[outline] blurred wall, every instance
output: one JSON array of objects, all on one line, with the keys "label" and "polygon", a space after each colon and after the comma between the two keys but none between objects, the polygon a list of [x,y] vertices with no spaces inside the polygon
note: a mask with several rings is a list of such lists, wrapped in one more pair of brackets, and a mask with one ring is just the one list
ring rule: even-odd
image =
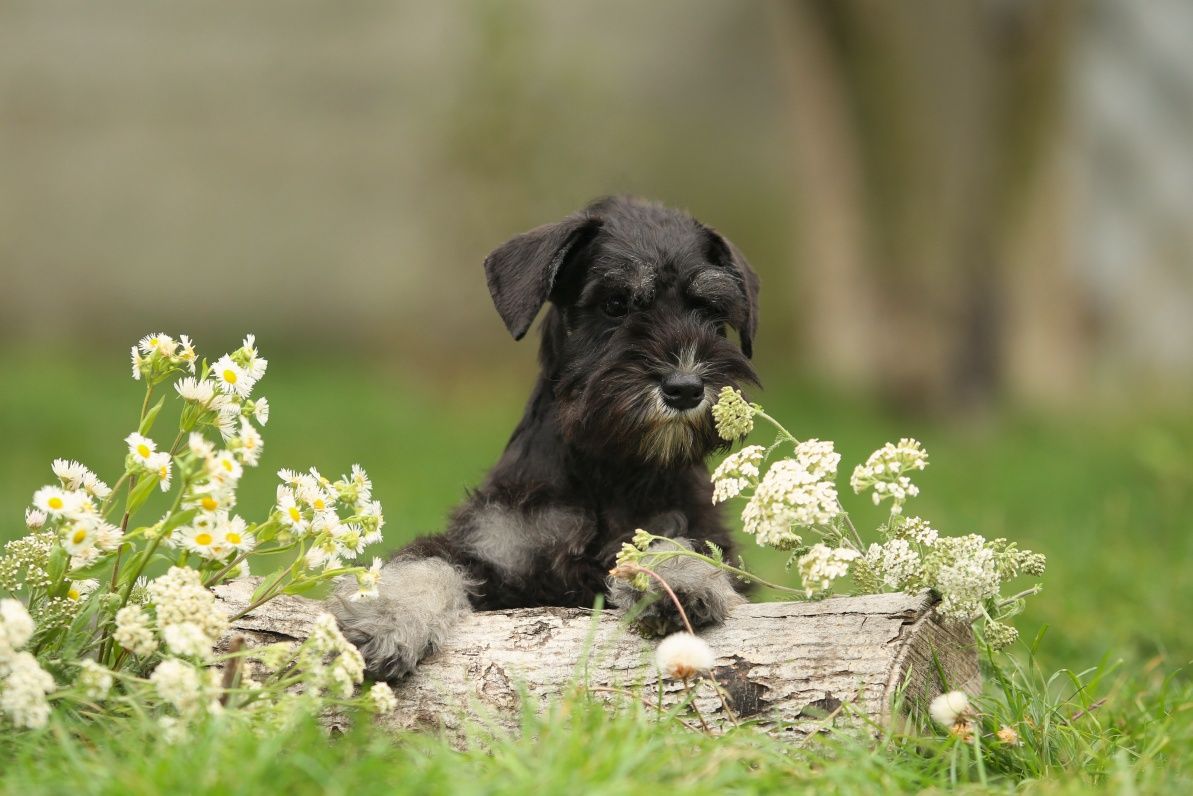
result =
[{"label": "blurred wall", "polygon": [[914,404],[1088,395],[1092,387],[1130,383],[1187,384],[1193,375],[1193,181],[1193,47],[1193,15],[1179,2],[935,0],[906,4],[853,0],[678,0],[565,3],[482,0],[458,3],[262,1],[242,4],[5,0],[0,15],[0,344],[122,345],[151,327],[188,332],[217,348],[249,328],[272,350],[289,345],[380,352],[426,372],[531,363],[528,353],[507,344],[484,288],[479,263],[494,244],[610,192],[634,192],[688,208],[735,239],[764,278],[761,356],[771,369],[809,369]]}]

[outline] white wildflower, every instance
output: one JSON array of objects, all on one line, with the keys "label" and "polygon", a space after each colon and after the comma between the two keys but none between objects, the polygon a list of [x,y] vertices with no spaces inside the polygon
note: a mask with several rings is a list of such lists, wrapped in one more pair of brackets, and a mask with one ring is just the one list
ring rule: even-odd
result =
[{"label": "white wildflower", "polygon": [[31,530],[38,530],[44,525],[47,519],[47,514],[44,510],[33,508],[25,510],[25,520],[27,528]]},{"label": "white wildflower", "polygon": [[371,599],[377,597],[379,593],[379,585],[383,563],[381,559],[374,557],[371,567],[362,572],[354,573],[358,586],[358,590],[348,597],[349,601],[357,601],[363,599]]},{"label": "white wildflower", "polygon": [[792,528],[804,528],[830,523],[840,512],[837,491],[832,479],[839,455],[831,452],[831,444],[811,440],[797,448],[796,457],[775,462],[762,479],[742,514],[745,531],[755,536],[760,545],[779,546],[798,544],[801,535]]},{"label": "white wildflower", "polygon": [[222,548],[227,551],[244,552],[252,550],[256,544],[255,536],[247,530],[247,523],[241,516],[236,516],[219,524],[217,531],[219,538],[216,543],[217,548]]},{"label": "white wildflower", "polygon": [[45,726],[50,713],[50,707],[45,695],[54,690],[55,684],[52,676],[43,670],[34,656],[27,652],[18,652],[0,664],[0,672],[4,673],[3,686],[0,690],[0,713],[6,714],[16,727],[35,729]]},{"label": "white wildflower", "polygon": [[101,665],[90,659],[85,659],[80,664],[81,668],[75,682],[76,687],[80,689],[86,698],[93,701],[98,701],[104,699],[110,691],[113,684],[113,678],[111,672]]},{"label": "white wildflower", "polygon": [[202,583],[201,577],[196,570],[185,567],[171,567],[167,573],[151,581],[147,588],[149,598],[155,608],[158,625],[162,630],[164,638],[169,626],[192,622],[207,638],[206,654],[227,628],[227,616],[216,604],[215,597]]},{"label": "white wildflower", "polygon": [[180,334],[180,341],[177,356],[180,362],[186,365],[191,373],[195,374],[195,364],[197,360],[197,355],[192,340],[185,334]]},{"label": "white wildflower", "polygon": [[903,504],[908,498],[917,495],[919,491],[906,474],[911,471],[925,469],[928,462],[928,455],[919,442],[909,438],[901,438],[897,444],[888,443],[871,454],[865,463],[857,466],[852,475],[850,483],[855,493],[860,493],[866,489],[872,489],[872,500],[877,505],[886,498],[892,498],[892,514],[901,514]]},{"label": "white wildflower", "polygon": [[79,511],[83,504],[86,496],[79,492],[66,490],[55,486],[45,486],[35,492],[32,502],[35,508],[51,516],[71,515]]},{"label": "white wildflower", "polygon": [[935,697],[930,704],[929,711],[931,718],[943,727],[950,728],[964,720],[970,714],[970,704],[967,695],[961,691],[951,691]]},{"label": "white wildflower", "polygon": [[77,461],[59,458],[53,460],[51,467],[52,471],[59,479],[63,488],[74,491],[82,488],[86,475],[91,472],[87,467]]},{"label": "white wildflower", "polygon": [[83,480],[82,487],[88,494],[97,499],[103,500],[110,496],[112,489],[94,473],[88,470],[84,475]]},{"label": "white wildflower", "polygon": [[284,486],[279,486],[277,492],[277,501],[276,506],[282,522],[298,535],[304,535],[309,528],[309,522],[303,513],[292,490]]},{"label": "white wildflower", "polygon": [[31,638],[35,630],[35,625],[24,604],[16,599],[5,598],[0,600],[0,667],[18,650],[25,646]]},{"label": "white wildflower", "polygon": [[268,360],[261,358],[256,347],[254,334],[247,334],[243,340],[242,347],[238,353],[244,357],[246,362],[245,368],[254,381],[258,381],[264,376],[268,364]]},{"label": "white wildflower", "polygon": [[94,525],[87,521],[76,521],[64,527],[62,541],[65,548],[73,557],[97,547],[97,533]]},{"label": "white wildflower", "polygon": [[968,621],[979,612],[982,602],[997,595],[1001,585],[995,552],[987,546],[985,538],[975,533],[966,536],[942,538],[934,547],[939,563],[935,570],[935,581],[932,585],[942,598],[937,610],[944,616],[962,621]]},{"label": "white wildflower", "polygon": [[927,547],[933,546],[939,537],[939,532],[926,521],[919,517],[911,517],[906,519],[893,528],[893,537],[905,539],[912,543]]},{"label": "white wildflower", "polygon": [[172,460],[168,452],[162,451],[151,455],[146,465],[147,469],[157,477],[160,490],[164,492],[169,491],[172,480]]},{"label": "white wildflower", "polygon": [[210,478],[217,483],[225,485],[232,485],[238,482],[243,473],[243,467],[231,451],[225,450],[215,455],[208,463],[207,471]]},{"label": "white wildflower", "polygon": [[197,432],[191,432],[188,438],[188,448],[193,455],[204,460],[214,457],[215,451],[213,444],[201,434]]},{"label": "white wildflower", "polygon": [[150,461],[157,448],[154,441],[136,432],[125,438],[129,451],[135,462],[145,467],[150,467]]},{"label": "white wildflower", "polygon": [[255,379],[239,365],[229,355],[224,355],[212,366],[211,375],[220,389],[225,393],[243,398],[247,398],[253,388]]},{"label": "white wildflower", "polygon": [[198,671],[188,663],[177,659],[165,659],[155,668],[149,678],[155,687],[160,697],[175,708],[180,715],[187,716],[194,715],[203,704],[202,685]]},{"label": "white wildflower", "polygon": [[918,573],[920,566],[920,555],[903,539],[894,539],[883,544],[871,544],[866,555],[866,563],[884,585],[893,589],[901,589]]},{"label": "white wildflower", "polygon": [[133,345],[131,348],[131,370],[134,380],[140,380],[145,368],[146,363],[137,346]]},{"label": "white wildflower", "polygon": [[162,630],[162,636],[166,646],[171,653],[184,656],[205,658],[211,653],[212,643],[201,627],[193,622],[181,622],[164,626]]},{"label": "white wildflower", "polygon": [[686,680],[699,673],[708,671],[715,665],[716,657],[711,648],[703,639],[686,632],[678,632],[665,637],[656,650],[656,666],[664,676],[674,679]]},{"label": "white wildflower", "polygon": [[203,408],[208,407],[215,395],[215,384],[209,380],[200,380],[192,376],[181,379],[173,385],[178,394],[183,400],[192,402]]},{"label": "white wildflower", "polygon": [[850,548],[831,548],[822,543],[818,543],[799,559],[798,567],[806,593],[809,597],[817,591],[824,591],[829,589],[834,581],[848,574],[850,563],[861,555],[857,551]]},{"label": "white wildflower", "polygon": [[262,436],[247,420],[241,419],[240,430],[237,440],[236,452],[243,463],[255,467],[259,462],[263,444]]},{"label": "white wildflower", "polygon": [[98,580],[94,579],[83,579],[85,580],[72,581],[67,591],[67,598],[74,602],[79,602],[83,600],[95,591],[98,586]]},{"label": "white wildflower", "polygon": [[711,409],[718,434],[725,440],[732,441],[747,436],[753,429],[753,418],[754,410],[745,400],[741,392],[727,386],[720,391],[717,402]]},{"label": "white wildflower", "polygon": [[146,355],[151,355],[155,352],[165,357],[172,357],[175,353],[178,344],[168,335],[161,333],[153,333],[141,339],[139,346],[142,352]]},{"label": "white wildflower", "polygon": [[720,503],[735,497],[756,484],[760,475],[759,467],[766,450],[760,445],[748,446],[729,456],[716,468],[711,477],[714,487],[712,503]]},{"label": "white wildflower", "polygon": [[150,626],[150,617],[139,605],[131,604],[120,609],[115,615],[116,629],[112,637],[116,643],[136,656],[145,657],[153,653],[157,648],[157,644]]},{"label": "white wildflower", "polygon": [[260,397],[253,402],[253,415],[257,422],[262,426],[267,425],[269,419],[270,407],[268,400],[264,397]]},{"label": "white wildflower", "polygon": [[387,714],[393,712],[398,707],[398,701],[391,688],[387,683],[379,682],[370,687],[369,696],[373,705],[375,712],[379,714]]}]

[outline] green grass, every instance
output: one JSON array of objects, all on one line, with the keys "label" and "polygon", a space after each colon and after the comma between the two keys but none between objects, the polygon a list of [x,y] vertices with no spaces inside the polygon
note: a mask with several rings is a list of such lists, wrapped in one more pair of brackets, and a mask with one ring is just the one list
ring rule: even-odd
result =
[{"label": "green grass", "polygon": [[[634,793],[663,788],[685,792],[762,792],[806,786],[839,791],[916,790],[973,782],[1002,790],[1026,779],[1042,792],[1084,792],[1094,786],[1110,791],[1188,792],[1193,751],[1193,691],[1184,668],[1193,657],[1193,576],[1193,418],[1186,413],[1006,415],[976,426],[889,415],[859,402],[774,377],[759,399],[796,434],[836,440],[847,469],[887,439],[916,435],[931,453],[932,464],[919,480],[924,494],[908,507],[946,532],[1005,536],[1050,556],[1044,591],[1017,621],[1026,638],[1049,626],[1037,652],[1042,672],[1103,662],[1096,687],[1033,673],[1007,695],[996,676],[988,678],[990,707],[1051,730],[1017,750],[987,749],[979,768],[971,748],[934,737],[889,737],[880,745],[835,737],[810,752],[794,753],[748,732],[713,742],[626,709],[611,717],[578,699],[562,702],[521,740],[476,741],[462,753],[430,737],[410,736],[395,743],[367,731],[328,743],[306,726],[258,740],[233,726],[207,726],[189,744],[166,748],[145,727],[60,728],[32,738],[0,740],[3,786],[12,792],[265,792],[565,792]],[[244,477],[241,508],[249,517],[269,507],[276,468],[316,466],[336,474],[356,460],[366,466],[386,507],[388,547],[439,527],[445,515],[496,458],[519,415],[526,387],[521,378],[488,376],[432,386],[381,362],[337,364],[267,352],[273,361],[261,388],[274,404],[261,468]],[[125,375],[123,359],[0,352],[5,388],[0,394],[0,541],[22,534],[21,512],[35,488],[50,480],[49,461],[56,456],[78,458],[108,476],[121,464],[123,436],[133,429],[142,389]],[[783,578],[782,558],[741,539],[749,565],[770,578]],[[860,501],[850,504],[861,524],[878,517]],[[1104,696],[1098,708],[1073,722],[1068,717]]]}]

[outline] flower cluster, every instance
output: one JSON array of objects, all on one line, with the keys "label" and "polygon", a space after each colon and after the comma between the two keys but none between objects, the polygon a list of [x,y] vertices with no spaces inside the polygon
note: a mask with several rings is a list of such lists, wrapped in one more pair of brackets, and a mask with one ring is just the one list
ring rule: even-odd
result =
[{"label": "flower cluster", "polygon": [[794,547],[802,542],[802,530],[831,522],[841,512],[834,478],[840,457],[833,449],[832,443],[813,439],[797,444],[792,457],[775,462],[762,478],[742,513],[745,532],[754,536],[759,544],[783,548]]},{"label": "flower cluster", "polygon": [[[122,471],[111,486],[78,460],[58,459],[50,466],[56,481],[36,490],[24,518],[30,533],[5,545],[0,560],[0,587],[19,598],[0,601],[0,722],[28,729],[46,724],[53,705],[87,704],[89,710],[135,711],[160,718],[164,738],[180,739],[193,718],[234,707],[251,716],[291,707],[300,691],[305,709],[318,710],[332,701],[387,711],[395,703],[384,687],[353,697],[363,677],[363,661],[327,616],[319,621],[310,640],[276,661],[278,671],[265,682],[254,682],[240,665],[247,651],[215,652],[230,620],[218,606],[211,587],[248,574],[250,558],[267,562],[247,612],[284,593],[302,593],[340,574],[357,577],[357,600],[377,596],[381,561],[368,568],[351,564],[380,539],[384,518],[367,473],[358,466],[334,482],[313,469],[303,473],[281,470],[276,506],[258,523],[236,513],[238,487],[246,470],[260,464],[271,404],[253,393],[268,369],[251,334],[239,348],[212,361],[200,358],[190,337],[154,333],[131,348],[133,378],[145,384],[140,422],[122,441]],[[160,444],[153,431],[169,395],[181,402],[172,444]],[[139,520],[154,496],[169,508],[149,519]],[[148,566],[165,559],[168,571],[152,579],[145,577]]]},{"label": "flower cluster", "polygon": [[12,599],[2,599],[0,603],[0,716],[5,716],[19,728],[39,728],[46,724],[51,710],[46,695],[54,690],[54,681],[51,675],[44,671],[35,656],[21,649],[30,642],[36,629],[33,620],[22,603]]},{"label": "flower cluster", "polygon": [[798,567],[806,596],[810,597],[816,592],[830,589],[834,581],[849,574],[850,564],[861,555],[856,550],[846,547],[832,548],[822,543],[817,543],[811,547],[809,551],[799,559]]},{"label": "flower cluster", "polygon": [[[945,536],[923,518],[903,516],[904,504],[919,493],[909,474],[926,469],[929,455],[918,441],[908,438],[884,445],[853,470],[850,482],[855,493],[870,490],[875,506],[889,500],[890,514],[878,529],[879,540],[866,544],[841,504],[835,481],[841,458],[831,442],[814,439],[800,441],[756,405],[747,404],[739,392],[726,387],[713,411],[722,437],[732,441],[750,432],[757,417],[777,429],[777,439],[768,447],[752,444],[728,456],[712,474],[714,504],[743,497],[742,528],[761,545],[793,551],[787,566],[796,565],[802,581],[801,589],[766,582],[741,568],[726,563],[721,551],[711,546],[707,554],[641,529],[619,555],[614,576],[643,579],[639,567],[622,566],[643,561],[656,568],[663,560],[677,556],[698,558],[736,577],[759,581],[771,588],[811,597],[828,592],[836,582],[848,576],[859,591],[870,593],[895,590],[917,593],[929,591],[939,600],[937,610],[943,617],[960,622],[983,621],[985,641],[995,650],[1015,642],[1019,634],[1005,620],[1022,609],[1023,598],[1040,590],[1039,585],[1006,598],[1002,588],[1016,576],[1041,576],[1047,564],[1043,555],[1025,550],[1004,539],[988,540],[981,535]],[[803,538],[809,534],[819,538],[806,546]]]},{"label": "flower cluster", "polygon": [[753,430],[755,409],[744,398],[740,391],[727,386],[719,392],[718,400],[712,409],[713,416],[718,434],[727,441],[732,441],[745,437]]},{"label": "flower cluster", "polygon": [[907,473],[914,470],[924,470],[928,462],[927,453],[917,440],[902,437],[897,444],[888,443],[870,455],[864,464],[858,465],[851,476],[850,484],[856,494],[871,488],[873,504],[877,505],[889,497],[892,501],[892,513],[899,514],[907,498],[918,495],[919,490],[911,481]]}]

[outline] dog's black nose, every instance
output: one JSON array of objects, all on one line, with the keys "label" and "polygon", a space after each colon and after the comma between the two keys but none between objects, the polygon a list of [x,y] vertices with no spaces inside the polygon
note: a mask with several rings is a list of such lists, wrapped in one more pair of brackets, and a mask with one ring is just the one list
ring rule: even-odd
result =
[{"label": "dog's black nose", "polygon": [[665,404],[669,407],[676,410],[687,410],[696,406],[704,399],[704,384],[701,378],[695,374],[673,373],[662,379],[661,390]]}]

